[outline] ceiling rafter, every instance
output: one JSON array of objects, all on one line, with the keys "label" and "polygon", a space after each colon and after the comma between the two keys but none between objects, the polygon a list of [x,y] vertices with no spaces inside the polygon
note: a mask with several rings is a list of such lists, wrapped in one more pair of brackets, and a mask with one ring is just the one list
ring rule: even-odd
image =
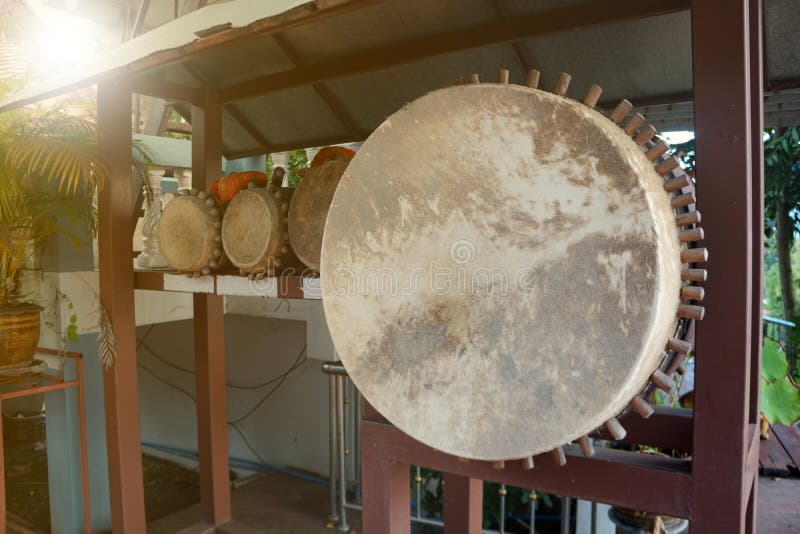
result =
[{"label": "ceiling rafter", "polygon": [[[521,42],[513,42],[511,44],[519,62],[524,71],[527,72],[532,69],[532,64]],[[513,17],[504,0],[490,0],[493,6],[495,11],[500,17],[503,20],[513,19]]]}]

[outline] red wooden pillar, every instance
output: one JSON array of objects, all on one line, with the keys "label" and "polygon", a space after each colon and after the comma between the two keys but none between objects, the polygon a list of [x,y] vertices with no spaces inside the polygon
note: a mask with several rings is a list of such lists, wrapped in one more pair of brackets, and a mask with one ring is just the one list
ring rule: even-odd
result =
[{"label": "red wooden pillar", "polygon": [[692,479],[692,533],[740,533],[746,531],[745,516],[754,476],[746,466],[755,427],[751,423],[751,369],[753,313],[753,182],[750,49],[750,0],[692,0],[692,25],[698,206],[702,213],[710,256],[708,263],[709,279],[705,285],[707,314],[697,331]]},{"label": "red wooden pillar", "polygon": [[[750,32],[751,107],[752,187],[752,209],[753,249],[752,253],[753,271],[752,308],[751,368],[750,387],[750,423],[758,425],[760,421],[760,376],[762,349],[763,255],[764,202],[763,102],[764,73],[763,44],[763,0],[749,0]],[[754,475],[746,515],[746,532],[757,532],[758,484],[758,477]]]},{"label": "red wooden pillar", "polygon": [[133,231],[131,177],[131,90],[120,82],[101,82],[97,88],[98,147],[109,168],[110,174],[99,196],[99,223],[98,227],[100,300],[108,315],[114,330],[116,358],[113,364],[104,374],[104,394],[110,497],[113,532],[118,533],[143,533],[146,529],[141,456],[134,301],[133,264],[131,237]]},{"label": "red wooden pillar", "polygon": [[482,530],[483,488],[483,481],[478,479],[453,474],[445,472],[444,477],[445,484],[444,491],[444,534],[480,534]]},{"label": "red wooden pillar", "polygon": [[[201,505],[205,521],[211,525],[220,525],[231,520],[231,512],[227,427],[225,353],[224,330],[224,303],[222,295],[193,294],[196,383],[196,397]],[[193,187],[204,190],[221,175],[222,141],[222,107],[209,93],[202,106],[192,106],[192,175]]]},{"label": "red wooden pillar", "polygon": [[362,515],[363,534],[410,534],[410,497],[409,464],[392,461],[382,455],[382,451],[375,449],[374,444],[362,443],[362,465],[363,502]]}]

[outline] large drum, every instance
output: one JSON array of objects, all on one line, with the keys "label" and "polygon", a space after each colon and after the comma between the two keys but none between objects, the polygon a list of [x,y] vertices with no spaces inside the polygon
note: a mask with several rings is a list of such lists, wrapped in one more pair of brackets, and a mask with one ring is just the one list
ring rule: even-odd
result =
[{"label": "large drum", "polygon": [[706,259],[705,249],[685,248],[703,235],[692,216],[675,214],[693,200],[680,190],[689,184],[665,146],[638,115],[622,123],[630,108],[624,102],[609,118],[589,105],[528,87],[500,84],[475,84],[437,90],[409,104],[386,120],[367,140],[344,173],[329,210],[322,247],[321,274],[326,318],[336,347],[353,381],[369,402],[391,422],[423,443],[460,457],[495,461],[531,457],[577,439],[588,455],[592,450],[584,436],[604,425],[617,440],[625,434],[615,417],[630,405],[645,417],[653,411],[640,395],[652,381],[667,390],[671,380],[659,370],[666,353],[684,353],[692,347],[674,337],[679,318],[701,318],[702,308],[686,303],[702,297],[702,289],[689,284],[705,277],[704,271],[684,268],[684,264]]},{"label": "large drum", "polygon": [[222,224],[222,240],[225,251],[231,263],[238,268],[243,275],[270,276],[281,274],[301,274],[305,268],[293,251],[290,243],[287,216],[294,188],[276,186],[271,183],[264,187],[251,187],[238,193],[228,205]]},{"label": "large drum", "polygon": [[289,235],[291,244],[298,257],[305,265],[314,270],[318,271],[320,267],[320,260],[323,232],[329,207],[338,184],[349,162],[333,159],[307,170],[303,179],[298,186],[292,197],[289,210]]},{"label": "large drum", "polygon": [[222,264],[224,257],[220,234],[221,220],[220,209],[213,197],[204,192],[194,189],[190,191],[184,190],[166,205],[160,219],[158,230],[158,237],[162,253],[172,267],[181,272],[198,275],[208,274]]}]

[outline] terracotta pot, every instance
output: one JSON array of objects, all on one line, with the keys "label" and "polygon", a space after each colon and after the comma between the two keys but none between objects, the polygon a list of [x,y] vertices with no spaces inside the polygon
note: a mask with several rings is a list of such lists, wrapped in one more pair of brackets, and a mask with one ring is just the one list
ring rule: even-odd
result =
[{"label": "terracotta pot", "polygon": [[23,367],[32,363],[39,340],[40,332],[40,317],[41,307],[33,304],[25,304],[0,308],[0,369],[16,367]]}]

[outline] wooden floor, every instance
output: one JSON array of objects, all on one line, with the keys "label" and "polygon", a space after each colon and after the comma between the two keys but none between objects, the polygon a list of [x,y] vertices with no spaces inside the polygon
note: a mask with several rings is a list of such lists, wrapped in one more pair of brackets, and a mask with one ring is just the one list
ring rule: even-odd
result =
[{"label": "wooden floor", "polygon": [[800,476],[800,431],[797,426],[791,427],[784,425],[772,425],[769,429],[769,439],[762,439],[760,448],[759,471],[761,476],[795,477]]}]

